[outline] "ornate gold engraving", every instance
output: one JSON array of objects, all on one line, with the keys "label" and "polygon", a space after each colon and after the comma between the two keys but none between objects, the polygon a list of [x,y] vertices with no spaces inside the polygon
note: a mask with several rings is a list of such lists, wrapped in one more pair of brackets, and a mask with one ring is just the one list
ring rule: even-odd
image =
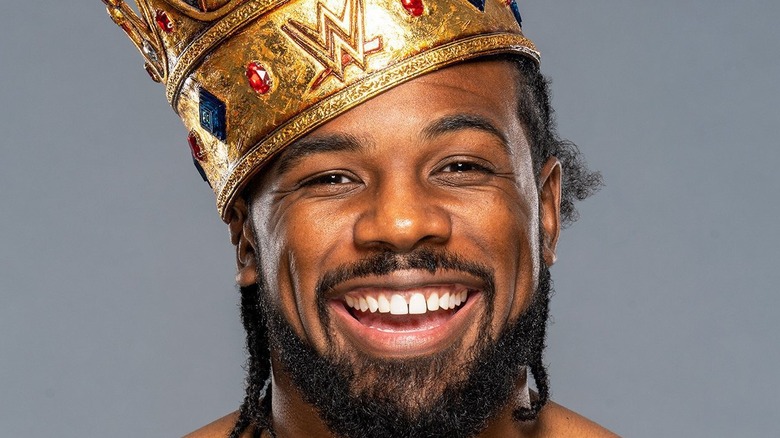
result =
[{"label": "ornate gold engraving", "polygon": [[296,20],[292,19],[286,25],[282,26],[282,30],[303,49],[321,64],[324,70],[317,75],[310,88],[315,89],[330,76],[334,76],[343,82],[345,68],[349,65],[353,64],[365,71],[366,56],[381,50],[382,46],[381,35],[366,41],[365,37],[365,21],[363,0],[346,0],[344,7],[340,16],[326,7],[322,0],[317,2],[317,24],[316,29],[310,28]]}]

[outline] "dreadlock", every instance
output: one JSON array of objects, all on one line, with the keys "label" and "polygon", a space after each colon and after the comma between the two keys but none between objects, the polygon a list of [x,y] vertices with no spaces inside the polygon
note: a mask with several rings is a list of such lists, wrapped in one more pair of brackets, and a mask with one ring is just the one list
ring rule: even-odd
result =
[{"label": "dreadlock", "polygon": [[[542,75],[536,63],[524,57],[510,58],[505,56],[496,58],[509,60],[515,64],[520,76],[517,91],[518,113],[531,145],[531,156],[537,181],[542,167],[550,157],[556,157],[562,165],[562,180],[560,214],[563,227],[567,226],[577,220],[578,216],[574,203],[584,199],[597,191],[602,184],[601,174],[589,170],[576,144],[558,137],[549,88],[550,81]],[[249,430],[251,438],[260,438],[264,429],[275,437],[271,424],[270,348],[266,331],[266,319],[262,308],[260,295],[266,293],[257,284],[249,287],[241,287],[241,319],[247,334],[246,348],[248,352],[246,386],[246,395],[240,407],[237,421],[229,437],[239,438]],[[512,413],[515,421],[527,421],[535,419],[549,398],[549,383],[546,369],[542,361],[542,354],[537,354],[528,366],[537,388],[537,396],[531,403],[530,408],[518,408]],[[551,282],[549,271],[540,276],[539,282]],[[544,339],[540,339],[537,352],[544,350]],[[546,320],[548,309],[539,316]]]},{"label": "dreadlock", "polygon": [[[546,323],[548,319],[550,294],[552,293],[552,282],[549,269],[544,266],[540,275],[537,293],[533,300],[543,300],[546,302],[541,306],[531,306],[535,314],[531,315],[530,324],[542,325],[543,335],[537,338],[532,350],[531,361],[528,365],[536,385],[537,393],[536,398],[531,400],[531,407],[518,407],[513,412],[513,418],[517,421],[530,421],[536,419],[539,413],[546,403],[549,397],[549,382],[545,365],[543,363],[543,352],[545,349],[545,339]],[[527,331],[533,330],[530,326]]]},{"label": "dreadlock", "polygon": [[260,286],[257,284],[240,288],[241,296],[241,319],[247,334],[246,348],[248,352],[246,386],[246,395],[239,410],[239,416],[229,438],[238,438],[247,430],[251,430],[251,438],[260,438],[263,430],[267,429],[274,436],[270,420],[271,398],[270,374],[271,370],[269,342],[266,332],[266,321],[264,312],[260,303]]}]

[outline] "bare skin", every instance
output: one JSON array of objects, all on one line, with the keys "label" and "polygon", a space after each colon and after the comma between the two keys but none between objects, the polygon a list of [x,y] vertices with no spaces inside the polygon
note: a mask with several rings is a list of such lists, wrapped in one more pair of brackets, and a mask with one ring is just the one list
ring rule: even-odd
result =
[{"label": "bare skin", "polygon": [[[467,350],[478,342],[480,322],[494,338],[526,309],[537,286],[541,256],[548,266],[554,263],[560,216],[561,166],[554,157],[543,165],[537,181],[534,177],[528,141],[516,112],[516,72],[510,63],[493,61],[457,65],[416,79],[396,87],[326,123],[305,138],[319,141],[302,153],[285,152],[250,191],[249,199],[237,201],[230,224],[231,238],[237,249],[239,286],[254,285],[259,271],[272,286],[269,292],[295,333],[320,353],[333,352],[358,361],[351,354],[358,350],[370,356],[400,359],[429,355],[455,344],[458,349],[449,378],[458,380],[457,370],[468,369]],[[463,255],[491,269],[495,277],[494,312],[486,313],[480,282],[462,273],[405,271],[336,286],[329,297],[330,323],[323,322],[317,312],[316,283],[323,273],[381,250],[402,254],[423,246]],[[344,304],[351,295],[391,290],[419,291],[429,288],[475,291],[465,306],[440,325],[421,334],[387,334],[356,322]],[[499,412],[478,437],[609,437],[615,434],[550,401],[533,423],[513,421],[511,405]],[[272,422],[279,437],[332,437],[316,410],[305,402],[277,360],[272,356]],[[227,437],[236,419],[235,412],[195,432],[187,437]],[[517,382],[515,400],[528,400],[531,396],[525,381]],[[353,381],[355,387],[374,384],[370,377]],[[262,254],[262,265],[257,267],[257,253]]]}]

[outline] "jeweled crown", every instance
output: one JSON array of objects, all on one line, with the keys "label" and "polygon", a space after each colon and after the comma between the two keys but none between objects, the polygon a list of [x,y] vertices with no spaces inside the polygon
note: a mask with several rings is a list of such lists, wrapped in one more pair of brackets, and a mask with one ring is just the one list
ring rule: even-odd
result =
[{"label": "jeweled crown", "polygon": [[138,14],[122,0],[103,0],[112,19],[125,31],[145,58],[145,69],[154,80],[165,84],[168,100],[189,130],[188,139],[196,168],[215,191],[220,215],[227,221],[232,202],[247,182],[271,156],[318,126],[370,98],[405,81],[456,62],[493,54],[516,54],[540,60],[534,44],[522,34],[520,13],[515,0],[137,0]]}]

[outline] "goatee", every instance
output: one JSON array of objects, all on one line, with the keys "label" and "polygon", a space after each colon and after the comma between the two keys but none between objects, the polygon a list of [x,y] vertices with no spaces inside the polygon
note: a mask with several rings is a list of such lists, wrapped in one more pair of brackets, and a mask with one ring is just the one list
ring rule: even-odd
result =
[{"label": "goatee", "polygon": [[[538,286],[527,309],[496,336],[490,336],[488,322],[493,311],[493,273],[483,266],[443,251],[421,249],[407,254],[381,253],[328,273],[321,279],[318,289],[318,311],[324,327],[328,324],[324,291],[338,283],[356,277],[379,276],[403,269],[422,269],[434,273],[440,270],[456,270],[480,278],[487,289],[483,291],[486,304],[476,343],[463,354],[458,343],[438,353],[414,359],[384,359],[368,356],[357,351],[343,352],[333,349],[321,354],[297,336],[274,302],[270,302],[264,285],[260,285],[259,296],[260,306],[265,317],[271,350],[306,402],[314,406],[331,431],[337,435],[352,438],[374,437],[379,438],[471,437],[479,433],[506,405],[515,407],[515,419],[532,418],[547,398],[547,380],[542,361],[549,304],[552,287],[549,271],[541,262]],[[531,407],[517,405],[516,383],[525,375],[527,366],[531,366],[541,398]]]}]

